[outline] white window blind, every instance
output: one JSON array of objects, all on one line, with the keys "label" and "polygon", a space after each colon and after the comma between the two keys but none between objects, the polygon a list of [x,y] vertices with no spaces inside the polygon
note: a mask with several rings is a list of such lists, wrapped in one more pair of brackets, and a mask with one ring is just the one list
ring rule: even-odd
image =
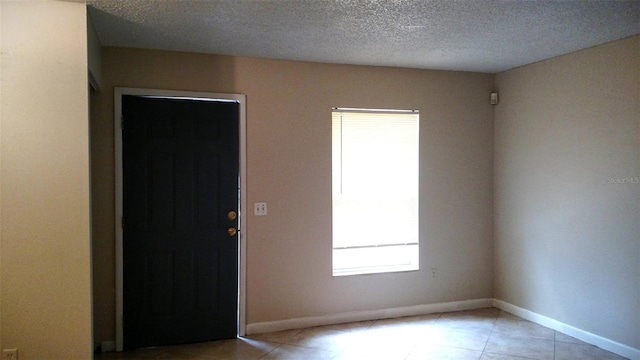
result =
[{"label": "white window blind", "polygon": [[333,190],[333,263],[334,275],[411,270],[418,268],[418,259],[419,114],[415,111],[363,110],[345,110],[335,109],[332,116]]}]

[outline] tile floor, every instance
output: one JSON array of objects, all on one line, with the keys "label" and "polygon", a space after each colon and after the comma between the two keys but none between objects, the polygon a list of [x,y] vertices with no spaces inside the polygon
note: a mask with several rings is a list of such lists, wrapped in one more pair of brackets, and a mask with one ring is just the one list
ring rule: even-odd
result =
[{"label": "tile floor", "polygon": [[141,349],[129,352],[96,354],[96,360],[149,359],[299,359],[308,360],[312,359],[403,360],[425,359],[484,360],[521,360],[525,359],[558,360],[625,359],[619,356],[560,333],[525,320],[495,308],[482,309],[335,325],[252,335],[244,338],[186,345]]}]

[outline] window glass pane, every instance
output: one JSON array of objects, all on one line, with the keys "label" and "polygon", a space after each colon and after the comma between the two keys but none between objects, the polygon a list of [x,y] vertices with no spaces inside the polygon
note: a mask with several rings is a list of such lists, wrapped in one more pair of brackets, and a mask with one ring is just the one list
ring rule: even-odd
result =
[{"label": "window glass pane", "polygon": [[[417,268],[418,219],[419,119],[418,113],[360,112],[334,111],[332,120],[333,166],[333,227],[334,275],[338,269],[370,267],[376,268],[400,265]],[[385,264],[391,257],[373,262],[373,253],[384,255],[384,251],[343,251],[347,249],[394,245],[411,243],[416,255],[399,257],[390,264]],[[369,260],[355,259],[368,253]],[[393,251],[409,253],[396,247]],[[387,248],[386,253],[391,254],[391,248]]]}]

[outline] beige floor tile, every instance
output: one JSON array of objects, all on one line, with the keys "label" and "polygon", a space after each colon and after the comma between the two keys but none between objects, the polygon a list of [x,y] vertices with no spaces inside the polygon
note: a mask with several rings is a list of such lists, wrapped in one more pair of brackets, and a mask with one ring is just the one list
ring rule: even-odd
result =
[{"label": "beige floor tile", "polygon": [[348,346],[345,350],[340,352],[338,359],[404,359],[409,353],[418,343],[418,335],[408,327],[381,327],[362,332],[355,333]]},{"label": "beige floor tile", "polygon": [[371,360],[404,360],[412,349],[411,347],[399,346],[390,342],[388,343],[382,343],[360,344],[355,345],[346,350],[339,353],[332,360],[364,360],[362,359]]},{"label": "beige floor tile", "polygon": [[348,331],[360,331],[365,330],[372,326],[376,322],[372,320],[372,321],[351,322],[349,323],[331,325],[321,326],[324,328],[333,330]]},{"label": "beige floor tile", "polygon": [[432,327],[425,328],[418,332],[420,342],[437,345],[461,348],[472,350],[482,351],[484,348],[489,338],[490,330],[486,330],[474,328],[469,329],[463,328],[453,328],[442,326],[430,326]]},{"label": "beige floor tile", "polygon": [[285,343],[289,340],[293,338],[305,329],[294,329],[292,330],[288,330],[268,333],[253,334],[245,337],[249,339],[259,340],[278,343]]},{"label": "beige floor tile", "polygon": [[440,316],[436,322],[439,325],[456,328],[487,330],[491,330],[493,327],[500,313],[498,309],[491,308],[483,309],[444,313]]},{"label": "beige floor tile", "polygon": [[555,348],[555,360],[572,360],[576,359],[585,360],[623,360],[625,358],[612,353],[589,344],[580,344],[557,342]]},{"label": "beige floor tile", "polygon": [[183,354],[188,355],[189,359],[233,360],[237,359],[246,360],[258,359],[276,348],[280,344],[248,339],[241,338],[235,339],[203,343],[194,345],[186,346],[181,350]]},{"label": "beige floor tile", "polygon": [[351,341],[349,348],[365,348],[369,346],[382,348],[395,347],[406,349],[411,349],[417,345],[419,341],[419,333],[409,326],[401,326],[399,325],[394,327],[390,326],[380,327],[372,327],[367,331],[356,333],[355,336],[350,339]]},{"label": "beige floor tile", "polygon": [[397,318],[385,319],[378,320],[370,327],[377,328],[391,326],[411,326],[423,324],[427,324],[436,322],[441,315],[440,313],[433,313],[435,314],[430,314]]},{"label": "beige floor tile", "polygon": [[436,324],[438,320],[442,314],[438,313],[433,313],[435,314],[430,314],[414,316],[406,318],[406,324],[410,326],[414,326],[431,325]]},{"label": "beige floor tile", "polygon": [[234,339],[200,343],[152,348],[138,349],[132,351],[97,354],[95,358],[98,360],[118,360],[173,359],[199,359],[206,360],[210,359],[223,360],[251,360],[258,359],[277,347],[279,344],[240,338],[241,339]]},{"label": "beige floor tile", "polygon": [[398,317],[396,318],[389,318],[381,319],[374,321],[374,322],[373,326],[377,326],[392,325],[403,324],[407,322],[407,320],[411,319],[413,317]]},{"label": "beige floor tile", "polygon": [[555,341],[559,342],[570,343],[581,344],[585,345],[588,344],[580,340],[565,334],[556,331],[555,334]]},{"label": "beige floor tile", "polygon": [[550,340],[554,340],[555,336],[555,331],[532,322],[518,318],[504,318],[504,317],[497,320],[493,329],[493,332],[500,333],[516,337],[529,337]]},{"label": "beige floor tile", "polygon": [[333,359],[336,355],[336,353],[321,349],[316,349],[296,346],[294,345],[282,344],[264,356],[259,359],[264,360],[271,360],[275,359],[284,360],[298,360],[302,359],[309,360],[328,360]]},{"label": "beige floor tile", "polygon": [[442,313],[442,315],[453,315],[462,317],[467,316],[473,316],[487,318],[496,318],[500,316],[501,310],[493,307],[487,308],[481,308],[468,310],[464,310],[449,312]]},{"label": "beige floor tile", "polygon": [[140,360],[163,359],[184,359],[189,356],[186,354],[182,354],[179,348],[173,347],[160,347],[154,348],[137,349],[133,351],[120,353],[111,353],[108,355],[114,354],[118,357],[108,358],[109,359],[127,360],[132,359]]},{"label": "beige floor tile", "polygon": [[505,311],[500,311],[498,318],[507,318],[519,320],[523,320],[523,319],[515,315]]},{"label": "beige floor tile", "polygon": [[482,355],[481,359],[479,360],[532,360],[529,358],[500,354],[490,353],[485,351]]},{"label": "beige floor tile", "polygon": [[482,354],[482,351],[471,350],[430,344],[420,344],[410,353],[406,360],[420,360],[424,359],[443,360],[479,360]]},{"label": "beige floor tile", "polygon": [[554,341],[527,337],[514,337],[496,333],[492,333],[488,341],[484,350],[487,352],[492,353],[523,357],[542,360],[554,360]]},{"label": "beige floor tile", "polygon": [[396,360],[404,360],[407,354],[395,352],[397,351],[378,352],[371,350],[350,350],[336,355],[330,360]]},{"label": "beige floor tile", "polygon": [[359,333],[355,332],[334,330],[323,327],[316,327],[304,330],[293,337],[292,337],[283,341],[287,344],[319,349],[323,349],[335,352],[339,352],[345,350],[357,338]]}]

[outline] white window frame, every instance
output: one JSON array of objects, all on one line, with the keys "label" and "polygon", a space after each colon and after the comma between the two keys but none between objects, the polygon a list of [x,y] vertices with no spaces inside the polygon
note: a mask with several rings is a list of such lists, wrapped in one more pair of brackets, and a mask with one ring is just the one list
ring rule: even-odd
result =
[{"label": "white window frame", "polygon": [[[332,275],[340,276],[407,271],[415,271],[419,268],[419,112],[415,110],[366,109],[354,108],[333,108],[332,115],[332,236]],[[400,137],[387,143],[386,150],[407,154],[404,169],[409,169],[407,179],[399,180],[404,186],[402,191],[408,194],[399,196],[384,191],[380,194],[392,194],[381,197],[380,204],[387,204],[378,208],[385,218],[390,217],[385,225],[383,219],[371,218],[371,225],[375,230],[363,227],[368,209],[376,207],[363,205],[369,198],[377,199],[364,190],[356,189],[355,183],[343,184],[343,166],[357,163],[352,160],[378,161],[367,156],[363,148],[350,146],[343,141],[360,141],[359,134],[369,131],[368,125],[358,122],[371,120],[372,128],[371,136],[383,136],[379,130],[385,121],[397,121],[402,125],[390,126],[391,132],[384,135],[384,141],[391,139],[398,134],[404,139],[406,145],[400,145]],[[365,216],[359,220],[344,212],[350,210],[350,214],[361,213]],[[351,157],[358,151],[362,151],[362,157]],[[383,179],[375,179],[372,183],[390,181]],[[381,159],[381,164],[392,164],[387,160]],[[399,186],[388,186],[393,192]],[[352,173],[351,178],[357,178],[356,173]],[[361,226],[352,227],[352,222]],[[374,188],[385,188],[379,184]],[[352,197],[354,191],[360,194]],[[391,119],[386,115],[390,115],[397,119]],[[385,233],[387,238],[381,239]],[[364,174],[369,170],[363,169]],[[373,233],[381,230],[380,234]],[[358,208],[364,211],[353,210]],[[397,208],[397,217],[394,212]],[[356,205],[344,205],[350,203]]]}]

